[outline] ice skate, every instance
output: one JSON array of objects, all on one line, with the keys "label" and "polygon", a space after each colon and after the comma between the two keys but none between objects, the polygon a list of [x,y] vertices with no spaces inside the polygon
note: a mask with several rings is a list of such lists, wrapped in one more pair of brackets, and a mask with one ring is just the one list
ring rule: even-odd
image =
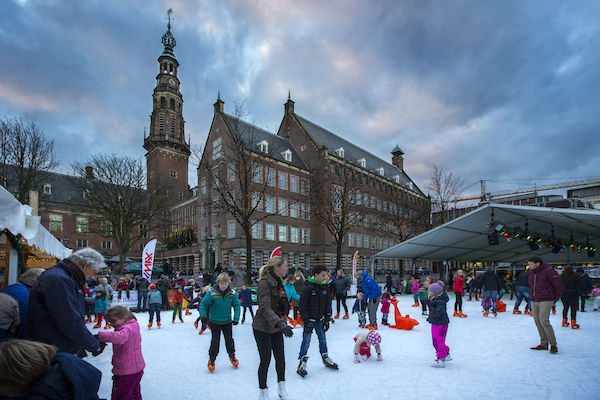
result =
[{"label": "ice skate", "polygon": [[579,327],[579,324],[576,323],[576,320],[571,320],[571,325],[572,329],[579,329],[580,325]]},{"label": "ice skate", "polygon": [[489,313],[489,312],[487,309],[483,314],[484,317],[488,317]]},{"label": "ice skate", "polygon": [[259,393],[258,400],[269,400],[270,398],[269,399],[268,389],[266,388],[264,389],[260,389]]},{"label": "ice skate", "polygon": [[518,310],[514,309],[512,313],[515,314],[521,314],[522,312]]},{"label": "ice skate", "polygon": [[301,377],[305,377],[307,374],[307,368],[306,370],[307,364],[308,356],[304,356],[300,359],[299,364],[297,370],[297,372]]},{"label": "ice skate", "polygon": [[377,361],[383,361],[382,355],[381,354],[377,354]]},{"label": "ice skate", "polygon": [[207,368],[208,366],[208,370],[212,373],[215,369],[215,360],[209,358]]},{"label": "ice skate", "polygon": [[436,359],[431,365],[432,367],[437,368],[445,368],[445,363],[443,359]]},{"label": "ice skate", "polygon": [[101,328],[101,321],[100,323],[96,323],[93,327],[95,329]]},{"label": "ice skate", "polygon": [[454,317],[458,317],[459,315],[457,311],[454,311],[453,316]]},{"label": "ice skate", "polygon": [[232,365],[236,368],[239,366],[239,361],[236,359],[235,354],[233,354],[229,356],[230,361]]},{"label": "ice skate", "polygon": [[339,369],[338,365],[330,359],[327,353],[323,353],[322,356],[322,360],[324,365],[328,368],[334,369],[337,370]]},{"label": "ice skate", "polygon": [[335,315],[334,318],[334,319],[338,319],[339,317],[339,313]]},{"label": "ice skate", "polygon": [[562,325],[560,326],[564,327],[568,327],[569,325],[568,320],[565,318],[562,319]]},{"label": "ice skate", "polygon": [[452,358],[449,353],[444,359],[443,357],[443,361],[445,362],[452,361]]},{"label": "ice skate", "polygon": [[466,318],[467,316],[467,315],[462,313],[462,312],[463,311],[459,312],[459,317],[462,318]]},{"label": "ice skate", "polygon": [[291,399],[288,394],[286,390],[285,383],[285,381],[281,381],[277,383],[278,387],[278,391],[279,399],[284,400],[289,400]]},{"label": "ice skate", "polygon": [[198,328],[198,321],[195,321],[194,324],[194,326],[197,330]]},{"label": "ice skate", "polygon": [[153,323],[154,322],[149,322],[148,326],[148,330],[149,329],[152,327]]},{"label": "ice skate", "polygon": [[203,329],[199,330],[199,333],[197,334],[202,335],[203,334],[205,330]]},{"label": "ice skate", "polygon": [[354,363],[360,363],[360,359],[358,354],[355,354],[354,357]]},{"label": "ice skate", "polygon": [[90,317],[89,315],[85,321],[85,323],[91,323],[92,321],[91,315]]},{"label": "ice skate", "polygon": [[181,323],[184,323],[184,320],[180,317],[179,319]]},{"label": "ice skate", "polygon": [[410,307],[419,307],[419,303],[417,302],[415,303]]},{"label": "ice skate", "polygon": [[104,330],[107,330],[112,328],[113,327],[109,324],[107,322],[104,328]]},{"label": "ice skate", "polygon": [[157,321],[157,325],[160,329],[161,325],[161,322],[159,321]]},{"label": "ice skate", "polygon": [[349,313],[346,312],[342,319],[345,319],[343,320],[348,319],[349,319]]}]

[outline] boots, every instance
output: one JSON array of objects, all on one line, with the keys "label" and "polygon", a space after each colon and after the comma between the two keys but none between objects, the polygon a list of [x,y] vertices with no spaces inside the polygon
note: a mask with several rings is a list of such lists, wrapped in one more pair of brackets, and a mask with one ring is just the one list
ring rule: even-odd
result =
[{"label": "boots", "polygon": [[235,354],[233,354],[229,356],[230,361],[235,368],[237,368],[239,365],[239,361],[236,359]]},{"label": "boots", "polygon": [[308,356],[304,356],[300,359],[299,364],[297,370],[297,372],[301,377],[305,377],[307,374],[307,370],[306,370],[308,358]]},{"label": "boots", "polygon": [[322,356],[322,360],[324,365],[328,368],[338,370],[338,365],[330,359],[327,353],[323,353]]},{"label": "boots", "polygon": [[551,345],[550,348],[550,353],[557,353],[558,351],[557,346],[555,345]]},{"label": "boots", "polygon": [[266,388],[264,389],[260,389],[259,391],[259,395],[258,400],[269,400],[270,398],[269,399],[268,389]]},{"label": "boots", "polygon": [[346,319],[349,319],[349,314],[347,311],[343,317],[344,321]]},{"label": "boots", "polygon": [[278,385],[278,389],[279,399],[284,400],[290,400],[290,398],[286,390],[285,385],[285,381],[279,381],[277,385]]},{"label": "boots", "polygon": [[386,321],[388,320],[383,320],[382,318],[382,325],[388,326],[390,324]]},{"label": "boots", "polygon": [[467,315],[462,313],[462,311],[460,311],[458,315],[460,318],[466,318],[467,316]]},{"label": "boots", "polygon": [[576,320],[571,320],[571,325],[572,329],[579,329],[580,325],[579,327],[579,324],[576,323]]},{"label": "boots", "polygon": [[568,327],[569,325],[568,320],[565,318],[563,318],[562,321],[562,327]]},{"label": "boots", "polygon": [[215,360],[210,358],[209,358],[207,367],[210,372],[212,373],[215,369]]},{"label": "boots", "polygon": [[521,314],[522,312],[516,309],[511,313],[516,314]]},{"label": "boots", "polygon": [[529,349],[536,350],[548,350],[548,345],[538,344],[540,345],[534,346],[536,347],[532,347]]},{"label": "boots", "polygon": [[334,318],[334,319],[338,319],[339,317],[339,313],[335,315]]},{"label": "boots", "polygon": [[148,326],[149,330],[152,326],[153,324],[153,322],[149,322]]}]

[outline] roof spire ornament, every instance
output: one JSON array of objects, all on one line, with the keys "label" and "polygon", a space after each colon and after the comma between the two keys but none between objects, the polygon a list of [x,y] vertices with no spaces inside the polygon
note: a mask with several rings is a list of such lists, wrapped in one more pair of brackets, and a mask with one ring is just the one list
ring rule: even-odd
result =
[{"label": "roof spire ornament", "polygon": [[170,30],[171,28],[171,14],[173,14],[173,11],[170,7],[167,12],[168,22],[168,26],[167,24],[168,29],[166,33],[162,36],[162,42],[164,46],[164,50],[162,55],[170,56],[175,58],[173,51],[173,49],[176,45],[176,41]]}]

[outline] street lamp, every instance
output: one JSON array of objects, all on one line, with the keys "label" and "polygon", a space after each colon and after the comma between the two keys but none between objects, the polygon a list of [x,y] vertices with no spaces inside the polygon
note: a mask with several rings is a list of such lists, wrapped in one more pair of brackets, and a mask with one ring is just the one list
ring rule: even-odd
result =
[{"label": "street lamp", "polygon": [[212,274],[214,270],[214,244],[215,240],[216,239],[211,236],[210,236],[206,238],[207,243],[208,257],[208,262],[209,272]]}]

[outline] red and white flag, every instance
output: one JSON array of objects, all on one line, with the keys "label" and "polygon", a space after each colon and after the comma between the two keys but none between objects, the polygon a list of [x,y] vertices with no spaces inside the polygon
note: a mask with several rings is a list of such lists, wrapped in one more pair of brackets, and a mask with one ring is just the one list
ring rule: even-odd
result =
[{"label": "red and white flag", "polygon": [[270,258],[272,258],[276,256],[280,256],[281,246],[279,246],[275,248],[272,252],[270,256]]},{"label": "red and white flag", "polygon": [[357,280],[356,274],[357,270],[358,260],[359,251],[357,250],[354,254],[352,260],[352,272],[353,282],[356,283],[356,278]]},{"label": "red and white flag", "polygon": [[155,250],[157,240],[153,239],[146,244],[142,253],[142,269],[143,277],[150,283],[154,260]]}]

